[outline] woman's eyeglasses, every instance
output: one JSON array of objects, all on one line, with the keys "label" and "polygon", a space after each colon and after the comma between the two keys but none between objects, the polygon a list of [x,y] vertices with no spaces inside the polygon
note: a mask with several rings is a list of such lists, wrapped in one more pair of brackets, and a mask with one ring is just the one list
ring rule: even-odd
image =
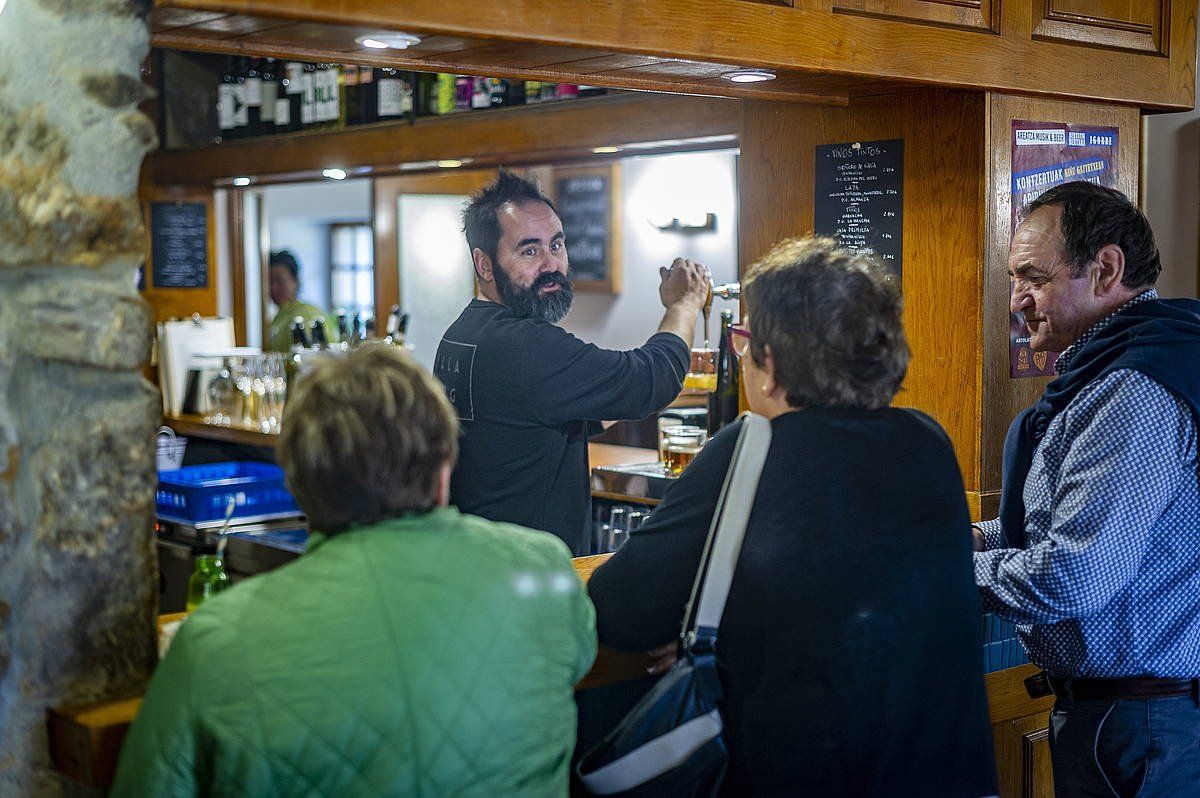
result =
[{"label": "woman's eyeglasses", "polygon": [[739,359],[745,357],[749,350],[751,338],[751,333],[741,323],[735,323],[728,326],[728,331],[730,339],[730,345],[734,353]]}]

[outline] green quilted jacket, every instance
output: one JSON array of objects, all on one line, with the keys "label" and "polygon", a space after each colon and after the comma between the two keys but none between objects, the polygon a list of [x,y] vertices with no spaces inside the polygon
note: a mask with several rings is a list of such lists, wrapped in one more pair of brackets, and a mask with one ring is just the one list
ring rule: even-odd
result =
[{"label": "green quilted jacket", "polygon": [[574,684],[587,672],[595,656],[594,613],[562,543],[551,535],[461,514],[451,507],[313,539],[304,555],[291,564],[239,584],[205,603],[184,623],[155,674],[123,749],[113,794],[117,796],[566,796],[575,732]]}]

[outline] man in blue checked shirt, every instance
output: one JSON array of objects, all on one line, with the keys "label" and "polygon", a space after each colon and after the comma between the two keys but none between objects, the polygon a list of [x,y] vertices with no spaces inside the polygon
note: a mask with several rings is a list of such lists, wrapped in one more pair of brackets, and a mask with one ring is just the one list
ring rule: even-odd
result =
[{"label": "man in blue checked shirt", "polygon": [[975,526],[975,572],[985,608],[1015,622],[1032,661],[1043,667],[1057,699],[1050,720],[1050,737],[1056,794],[1061,798],[1076,796],[1200,796],[1200,500],[1196,436],[1200,417],[1200,301],[1160,299],[1153,286],[1162,268],[1153,233],[1141,212],[1120,192],[1080,181],[1051,188],[1030,205],[1013,239],[1009,263],[1013,289],[1010,309],[1026,317],[1034,351],[1060,352],[1054,378],[1036,405],[1017,416],[1006,438],[1000,518]]}]

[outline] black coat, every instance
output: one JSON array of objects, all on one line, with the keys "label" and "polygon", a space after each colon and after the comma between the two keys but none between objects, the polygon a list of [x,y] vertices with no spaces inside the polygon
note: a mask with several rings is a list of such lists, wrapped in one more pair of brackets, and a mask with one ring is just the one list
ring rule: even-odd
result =
[{"label": "black coat", "polygon": [[[974,583],[969,522],[962,481],[948,437],[934,421],[917,411],[891,408],[873,411],[810,409],[784,414],[771,422],[774,435],[719,633],[718,652],[726,698],[723,707],[732,757],[726,793],[738,795],[902,796],[977,796],[995,793],[993,751],[983,679],[979,595]],[[601,643],[629,650],[646,650],[676,637],[737,432],[733,426],[714,438],[671,489],[643,527],[589,582]]]}]

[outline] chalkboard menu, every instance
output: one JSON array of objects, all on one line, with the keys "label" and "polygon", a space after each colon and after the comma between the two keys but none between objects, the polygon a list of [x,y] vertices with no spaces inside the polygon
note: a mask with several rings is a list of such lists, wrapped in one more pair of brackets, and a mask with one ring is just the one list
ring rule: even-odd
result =
[{"label": "chalkboard menu", "polygon": [[834,237],[845,247],[860,252],[871,252],[898,276],[902,271],[903,191],[903,140],[893,140],[817,146],[816,152],[815,230],[818,234]]},{"label": "chalkboard menu", "polygon": [[199,203],[155,202],[151,206],[152,268],[152,283],[155,288],[206,288],[208,283],[208,250],[207,205]]},{"label": "chalkboard menu", "polygon": [[580,290],[612,293],[619,291],[619,271],[615,203],[617,173],[612,165],[605,166],[556,169],[554,179],[554,201],[565,232],[573,286]]}]

